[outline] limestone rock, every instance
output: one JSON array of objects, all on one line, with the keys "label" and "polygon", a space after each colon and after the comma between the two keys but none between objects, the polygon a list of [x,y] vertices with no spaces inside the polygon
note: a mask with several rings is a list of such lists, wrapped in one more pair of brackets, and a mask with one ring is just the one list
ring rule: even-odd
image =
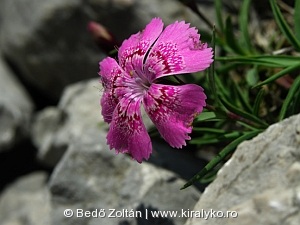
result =
[{"label": "limestone rock", "polygon": [[97,76],[98,60],[104,56],[97,48],[94,44],[86,28],[87,24],[90,19],[85,12],[85,8],[82,1],[74,0],[29,0],[25,1],[9,0],[4,0],[1,7],[2,23],[0,42],[1,46],[5,55],[18,69],[23,77],[34,86],[42,93],[53,99],[58,99],[64,87],[69,84],[85,78]]},{"label": "limestone rock", "polygon": [[50,214],[50,203],[49,194],[48,190],[46,186],[46,181],[47,177],[44,172],[37,172],[20,178],[14,183],[7,187],[7,188],[2,194],[0,198],[0,224],[5,225],[28,225],[26,224],[35,225],[51,225],[49,216]]},{"label": "limestone rock", "polygon": [[[182,217],[170,218],[151,218],[151,211],[160,210],[164,211],[169,210],[175,210],[181,213],[181,209],[187,209],[192,208],[199,197],[199,193],[193,188],[186,192],[178,190],[185,183],[177,175],[162,169],[157,168],[147,163],[139,164],[124,155],[115,156],[114,152],[108,150],[106,146],[101,143],[106,143],[105,135],[99,135],[91,131],[84,132],[87,138],[74,140],[66,153],[55,169],[50,181],[51,198],[53,207],[51,216],[53,224],[83,224],[90,225],[99,223],[108,225],[119,224],[126,224],[130,225],[145,224],[150,221],[153,224],[157,224],[159,220],[165,224],[183,224],[187,218]],[[130,217],[124,213],[121,217],[109,218],[110,208],[119,211],[128,210],[139,211],[141,215]],[[98,216],[95,218],[80,217],[82,210],[91,212],[104,209],[107,215],[102,218]],[[69,218],[65,218],[63,214],[65,209],[73,209],[74,215]],[[148,210],[148,221],[146,215],[146,210]]]},{"label": "limestone rock", "polygon": [[259,224],[270,225],[292,225],[300,224],[300,152],[299,133],[300,115],[296,115],[285,120],[277,124],[270,126],[267,130],[251,140],[243,142],[237,149],[231,158],[219,172],[217,178],[205,191],[194,209],[195,211],[203,209],[207,210],[211,209],[225,212],[228,210],[235,211],[239,214],[237,218],[221,218],[223,219],[210,218],[207,220],[196,218],[190,218],[185,225],[220,224],[232,224],[255,225]]},{"label": "limestone rock", "polygon": [[79,82],[66,88],[66,89],[57,107],[49,107],[38,113],[34,121],[32,132],[32,138],[39,151],[38,152],[38,157],[42,162],[51,167],[55,166],[66,150],[70,142],[74,139],[87,137],[85,136],[86,131],[91,129],[98,133],[105,132],[101,131],[100,127],[107,126],[102,122],[100,103],[100,97],[101,95],[98,89],[102,88],[97,78],[92,80]]},{"label": "limestone rock", "polygon": [[28,136],[30,121],[32,112],[34,107],[32,102],[30,98],[25,89],[12,72],[3,60],[0,58],[0,119],[0,152],[11,148],[19,141],[23,139]]}]

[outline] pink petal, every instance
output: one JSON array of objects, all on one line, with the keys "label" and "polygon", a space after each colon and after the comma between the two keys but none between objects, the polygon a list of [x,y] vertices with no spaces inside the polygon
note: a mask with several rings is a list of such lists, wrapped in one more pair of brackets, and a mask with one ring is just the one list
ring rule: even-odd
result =
[{"label": "pink petal", "polygon": [[118,103],[118,99],[114,98],[110,92],[105,91],[103,94],[100,102],[101,106],[101,113],[103,117],[105,122],[110,123],[112,119],[113,112]]},{"label": "pink petal", "polygon": [[201,112],[206,104],[205,102],[206,96],[201,87],[193,84],[189,84],[180,86],[175,86],[156,84],[152,84],[144,98],[145,109],[151,119],[164,139],[173,147],[180,148],[186,144],[185,140],[190,140],[189,134],[193,130],[191,125],[195,116]]},{"label": "pink petal", "polygon": [[100,62],[100,69],[99,73],[102,84],[104,88],[104,92],[101,101],[102,113],[105,122],[110,123],[111,121],[113,112],[118,103],[120,98],[126,93],[127,93],[129,89],[126,85],[126,80],[130,77],[126,73],[117,63],[114,59],[108,57]]},{"label": "pink petal", "polygon": [[207,47],[207,44],[202,44],[200,41],[200,35],[196,32],[198,32],[194,27],[190,28],[189,24],[185,24],[184,22],[175,22],[165,28],[149,53],[149,55],[146,60],[144,70],[148,77],[151,77],[153,80],[157,78],[169,75],[173,75],[183,73],[189,73],[201,71],[207,68],[212,62],[212,55],[213,57],[212,49]]},{"label": "pink petal", "polygon": [[142,74],[143,65],[143,61],[145,56],[147,52],[158,37],[161,33],[163,28],[163,21],[159,18],[153,18],[143,31],[133,35],[128,39],[124,41],[119,49],[118,55],[120,66],[126,71],[130,74],[135,73]]},{"label": "pink petal", "polygon": [[141,163],[143,159],[148,159],[152,151],[152,146],[151,141],[144,124],[143,123],[140,109],[140,105],[141,99],[133,98],[123,98],[119,103],[115,109],[109,131],[107,137],[107,142],[111,149],[115,147],[116,152],[127,153],[131,155],[134,159]]}]

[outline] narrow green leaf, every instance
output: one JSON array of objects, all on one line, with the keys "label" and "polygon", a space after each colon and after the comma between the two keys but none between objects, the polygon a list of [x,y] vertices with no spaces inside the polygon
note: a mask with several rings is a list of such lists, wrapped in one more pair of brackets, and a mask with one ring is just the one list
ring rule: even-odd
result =
[{"label": "narrow green leaf", "polygon": [[216,178],[218,170],[217,167],[215,168],[211,171],[208,173],[203,177],[198,181],[203,184],[208,183],[210,183]]},{"label": "narrow green leaf", "polygon": [[225,36],[227,45],[235,52],[242,55],[245,55],[244,51],[242,49],[239,45],[237,40],[234,36],[234,30],[232,24],[231,19],[229,16],[226,20]]},{"label": "narrow green leaf", "polygon": [[239,137],[240,135],[241,137],[241,132],[235,131],[233,131],[233,132],[221,134],[216,136],[210,136],[206,138],[204,137],[194,138],[190,141],[188,142],[191,144],[196,144],[201,145],[212,144],[221,142],[234,139]]},{"label": "narrow green leaf", "polygon": [[222,141],[223,140],[221,140],[217,138],[205,138],[207,139],[199,138],[195,139],[195,137],[193,140],[189,141],[189,144],[198,145],[209,145],[218,143]]},{"label": "narrow green leaf", "polygon": [[242,4],[239,16],[239,25],[241,30],[242,38],[243,41],[245,45],[244,46],[250,54],[251,50],[252,52],[252,47],[249,35],[249,31],[248,26],[249,22],[248,19],[249,15],[249,11],[251,0],[244,0]]},{"label": "narrow green leaf", "polygon": [[225,99],[224,98],[220,98],[221,101],[228,110],[233,113],[238,117],[241,117],[235,119],[242,121],[242,119],[245,119],[251,121],[253,123],[255,123],[260,126],[265,128],[268,127],[268,124],[264,121],[251,114],[244,111],[240,109],[233,105]]},{"label": "narrow green leaf", "polygon": [[283,76],[300,68],[300,64],[298,61],[298,64],[288,67],[275,74],[263,81],[253,87],[254,88],[260,87],[264,85],[268,84]]},{"label": "narrow green leaf", "polygon": [[218,90],[218,94],[220,95],[229,97],[230,95],[230,91],[226,88],[225,87],[223,83],[220,79],[217,73],[215,77],[216,85]]},{"label": "narrow green leaf", "polygon": [[225,117],[215,112],[211,112],[205,111],[203,112],[196,117],[195,120],[197,122],[210,121],[214,119],[224,119]]},{"label": "narrow green leaf", "polygon": [[244,92],[246,91],[242,91],[239,85],[235,82],[232,83],[234,84],[233,87],[235,88],[237,95],[237,99],[239,99],[240,104],[245,110],[250,112],[252,111],[252,107],[250,105],[249,100],[249,96]]},{"label": "narrow green leaf", "polygon": [[258,118],[259,114],[259,110],[261,105],[261,103],[265,94],[265,92],[264,88],[261,88],[256,97],[254,102],[253,111],[253,115],[257,116]]},{"label": "narrow green leaf", "polygon": [[244,130],[254,131],[259,129],[255,127],[243,122],[239,121],[237,121],[237,125],[238,124],[244,127],[245,128],[247,128]]},{"label": "narrow green leaf", "polygon": [[275,0],[270,0],[270,2],[274,17],[280,29],[287,39],[294,47],[296,49],[299,51],[300,51],[300,41],[297,40],[291,29],[288,25],[281,12],[278,6],[277,5]]},{"label": "narrow green leaf", "polygon": [[290,104],[295,96],[295,94],[299,91],[300,87],[300,76],[298,76],[294,81],[291,87],[290,88],[286,98],[283,103],[279,116],[279,119],[280,121],[284,119],[286,115],[288,109],[290,105]]},{"label": "narrow green leaf", "polygon": [[[213,62],[209,68],[208,71],[208,81],[211,93],[212,93],[215,100],[215,104],[218,105],[219,105],[218,95],[216,90],[215,75],[215,66],[214,53],[213,55]],[[214,51],[215,53],[215,26],[213,29],[212,42],[213,53]]]},{"label": "narrow green leaf", "polygon": [[216,15],[218,26],[219,27],[221,32],[223,33],[225,32],[224,27],[223,21],[222,10],[223,12],[222,5],[222,0],[216,0],[214,1],[215,5]]},{"label": "narrow green leaf", "polygon": [[227,62],[234,62],[244,64],[251,64],[264,66],[269,67],[283,67],[283,68],[297,64],[299,64],[300,60],[300,57],[293,56],[275,55],[261,55],[259,56],[243,56],[223,57],[215,57],[216,61]]},{"label": "narrow green leaf", "polygon": [[198,173],[187,182],[181,189],[181,190],[186,188],[190,186],[197,181],[198,181],[201,179],[209,172],[214,168],[230,154],[234,151],[239,144],[244,141],[254,137],[261,132],[261,130],[258,130],[254,131],[248,132],[242,135],[238,138],[233,141],[229,144],[215,157]]},{"label": "narrow green leaf", "polygon": [[205,133],[219,134],[223,134],[227,132],[221,129],[212,128],[206,127],[194,127],[193,129],[193,133],[195,131]]},{"label": "narrow green leaf", "polygon": [[294,11],[294,15],[295,31],[295,35],[298,41],[300,42],[300,1],[298,0],[296,0],[295,3]]}]

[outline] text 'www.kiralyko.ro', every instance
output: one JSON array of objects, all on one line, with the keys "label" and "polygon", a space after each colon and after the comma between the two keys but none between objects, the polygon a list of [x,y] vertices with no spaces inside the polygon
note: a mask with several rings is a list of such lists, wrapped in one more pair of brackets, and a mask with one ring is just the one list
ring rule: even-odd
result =
[{"label": "text 'www.kiralyko.ro'", "polygon": [[75,217],[80,218],[84,217],[103,218],[146,218],[144,219],[153,218],[177,218],[175,217],[182,218],[180,217],[187,218],[201,218],[206,220],[210,218],[237,218],[239,214],[235,211],[221,211],[211,209],[207,210],[202,209],[200,210],[188,210],[190,209],[184,210],[185,209],[177,210],[148,210],[147,208],[143,210],[123,209],[119,210],[113,209],[102,209],[88,210],[78,209],[74,210],[70,209],[66,209],[64,212],[64,217]]}]

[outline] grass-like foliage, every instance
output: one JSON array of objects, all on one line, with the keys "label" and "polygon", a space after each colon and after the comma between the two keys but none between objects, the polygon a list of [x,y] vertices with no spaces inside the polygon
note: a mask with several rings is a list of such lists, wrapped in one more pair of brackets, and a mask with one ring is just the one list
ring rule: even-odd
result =
[{"label": "grass-like foliage", "polygon": [[264,29],[259,27],[250,33],[250,18],[251,0],[243,0],[239,16],[235,17],[237,23],[233,24],[233,19],[231,15],[224,17],[223,12],[222,0],[215,0],[215,6],[217,22],[216,27],[195,7],[196,2],[192,0],[181,1],[188,6],[203,20],[212,27],[211,44],[216,50],[214,63],[207,72],[207,76],[194,76],[193,81],[204,87],[208,96],[206,109],[194,120],[193,137],[189,143],[201,148],[206,145],[224,146],[212,160],[197,174],[184,185],[183,189],[198,181],[203,182],[212,181],[221,165],[228,159],[240,143],[254,137],[265,130],[268,126],[292,115],[300,112],[300,1],[296,1],[291,13],[282,8],[276,0],[269,0],[270,10],[273,16],[272,21],[276,23],[273,36],[268,36],[267,43],[262,47],[254,34]]}]

